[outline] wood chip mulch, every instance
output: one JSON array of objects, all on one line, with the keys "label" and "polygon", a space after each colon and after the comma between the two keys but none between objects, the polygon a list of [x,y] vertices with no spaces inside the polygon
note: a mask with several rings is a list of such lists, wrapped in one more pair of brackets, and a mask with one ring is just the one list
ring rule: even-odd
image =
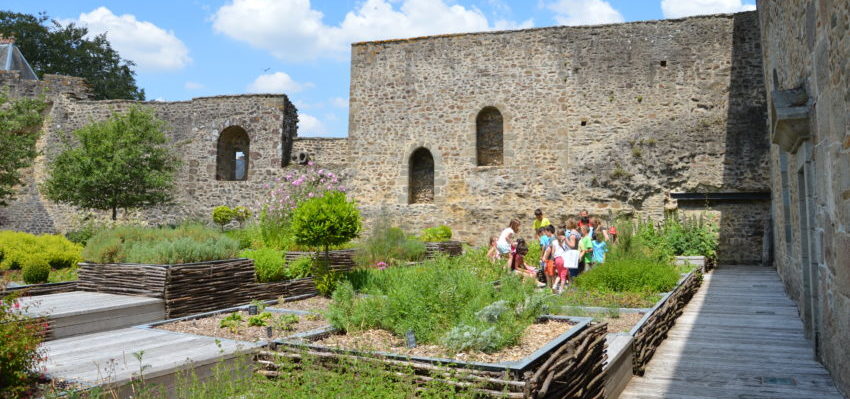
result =
[{"label": "wood chip mulch", "polygon": [[[253,342],[269,340],[265,327],[248,327],[247,322],[249,317],[248,312],[241,312],[244,320],[235,332],[228,328],[219,328],[219,322],[231,313],[225,313],[213,316],[197,319],[174,322],[157,326],[154,328],[177,332],[236,340]],[[329,324],[320,317],[314,317],[302,315],[298,315],[299,321],[290,332],[273,328],[273,334],[271,339],[283,338],[291,335],[324,327]],[[273,320],[279,317],[284,313],[271,312]]]},{"label": "wood chip mulch", "polygon": [[329,336],[314,343],[330,347],[368,351],[380,351],[409,356],[413,356],[456,359],[456,360],[489,363],[494,363],[521,360],[542,347],[561,334],[569,330],[574,324],[570,322],[548,320],[544,322],[533,324],[526,329],[519,344],[493,353],[473,352],[450,353],[446,348],[438,345],[427,345],[421,344],[414,348],[406,348],[404,339],[384,330],[376,329]]},{"label": "wood chip mulch", "polygon": [[326,310],[331,302],[331,299],[320,296],[315,296],[306,299],[288,302],[279,302],[274,305],[269,306],[278,309],[298,310],[303,311],[322,312]]},{"label": "wood chip mulch", "polygon": [[629,332],[640,320],[644,315],[644,313],[620,313],[618,318],[602,317],[601,321],[608,323],[608,332],[612,333],[617,332]]}]

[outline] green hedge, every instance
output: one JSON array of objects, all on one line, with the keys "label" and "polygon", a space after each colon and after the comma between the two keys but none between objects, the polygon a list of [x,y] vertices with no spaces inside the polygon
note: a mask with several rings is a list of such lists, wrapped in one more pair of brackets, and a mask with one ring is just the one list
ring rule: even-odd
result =
[{"label": "green hedge", "polygon": [[82,253],[83,260],[95,263],[126,263],[171,264],[187,263],[236,258],[239,251],[239,242],[213,229],[200,225],[182,225],[175,228],[157,228],[134,226],[123,226],[99,232],[89,239]]},{"label": "green hedge", "polygon": [[45,262],[53,269],[59,269],[73,267],[81,260],[81,246],[73,243],[62,236],[49,234],[37,235],[22,232],[8,231],[0,231],[0,270],[13,270],[24,269],[26,265]]},{"label": "green hedge", "polygon": [[580,289],[602,292],[660,293],[668,291],[674,288],[680,277],[676,268],[671,264],[648,258],[636,258],[619,258],[611,259],[587,272],[583,273],[576,279],[575,284]]}]

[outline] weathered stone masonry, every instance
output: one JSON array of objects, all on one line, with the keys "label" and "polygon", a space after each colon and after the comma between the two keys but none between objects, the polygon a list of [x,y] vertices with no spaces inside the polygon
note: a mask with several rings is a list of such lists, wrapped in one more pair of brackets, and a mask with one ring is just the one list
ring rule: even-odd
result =
[{"label": "weathered stone masonry", "polygon": [[829,370],[839,389],[850,396],[850,2],[836,0],[760,0],[757,5],[762,31],[764,78],[767,87],[772,145],[770,153],[772,194],[772,210],[775,264],[789,294],[798,304],[802,319],[819,358]]},{"label": "weathered stone masonry", "polygon": [[[33,96],[45,92],[51,104],[38,145],[41,152],[33,167],[25,171],[25,183],[10,206],[0,209],[0,223],[1,227],[34,232],[66,231],[77,227],[78,220],[84,213],[74,208],[53,203],[43,198],[36,187],[45,179],[48,162],[63,148],[62,141],[70,136],[71,132],[91,122],[104,119],[115,112],[123,112],[134,105],[152,110],[156,116],[167,123],[167,134],[182,163],[176,177],[175,203],[145,211],[138,216],[152,223],[172,223],[191,218],[205,218],[213,207],[224,204],[232,206],[255,204],[265,191],[264,185],[283,175],[283,167],[288,161],[297,127],[297,111],[284,95],[266,95],[226,96],[201,98],[180,102],[92,101],[78,98],[86,95],[82,81],[51,78],[43,81],[15,81],[10,93],[21,96]],[[246,181],[216,180],[216,158],[219,135],[231,126],[243,129],[249,137],[248,174]],[[73,84],[58,85],[54,83],[67,81]]]},{"label": "weathered stone masonry", "polygon": [[[349,141],[351,185],[366,214],[372,217],[383,212],[415,229],[442,223],[451,225],[462,239],[482,243],[514,217],[530,220],[532,210],[541,206],[558,223],[584,207],[597,214],[636,212],[654,216],[678,205],[667,197],[670,192],[769,192],[765,103],[757,15],[752,13],[586,27],[562,27],[442,36],[355,44],[352,50]],[[768,201],[719,206],[723,236],[721,262],[760,263],[763,228],[769,214]],[[480,112],[492,107],[502,115],[502,162],[479,162]],[[421,192],[412,181],[415,153],[424,147],[433,155],[433,201],[410,200]],[[486,141],[484,154],[494,153],[492,143]],[[741,251],[741,241],[756,251]],[[521,234],[530,237],[529,225]]]}]

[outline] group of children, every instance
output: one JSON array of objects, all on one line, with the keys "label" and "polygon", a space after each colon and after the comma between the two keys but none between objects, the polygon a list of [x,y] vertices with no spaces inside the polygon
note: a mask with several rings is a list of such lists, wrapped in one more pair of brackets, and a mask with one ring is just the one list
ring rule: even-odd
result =
[{"label": "group of children", "polygon": [[523,238],[518,237],[520,222],[515,219],[511,220],[508,227],[504,229],[498,237],[491,237],[488,257],[494,262],[507,258],[506,268],[525,277],[537,279],[538,286],[551,288],[556,293],[562,293],[565,286],[582,272],[604,263],[609,241],[613,243],[616,239],[616,229],[612,226],[606,229],[601,227],[601,220],[595,217],[590,219],[586,210],[580,212],[579,221],[570,217],[562,228],[556,229],[543,214],[539,208],[535,212],[534,228],[542,251],[537,268],[527,264],[525,258],[528,252],[528,245]]}]

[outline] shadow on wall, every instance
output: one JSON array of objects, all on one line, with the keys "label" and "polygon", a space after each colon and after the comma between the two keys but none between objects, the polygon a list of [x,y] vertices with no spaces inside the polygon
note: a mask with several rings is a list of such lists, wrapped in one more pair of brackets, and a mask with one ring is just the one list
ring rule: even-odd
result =
[{"label": "shadow on wall", "polygon": [[[722,187],[724,191],[743,192],[769,192],[769,138],[767,132],[767,109],[762,64],[758,17],[756,11],[733,15],[733,41],[726,127],[724,167]],[[769,244],[769,238],[765,241],[765,231],[770,219],[770,200],[750,200],[724,203],[716,209],[720,211],[720,231],[721,239],[718,255],[720,263],[737,263],[762,264],[763,245]],[[747,254],[739,254],[746,247]]]}]

